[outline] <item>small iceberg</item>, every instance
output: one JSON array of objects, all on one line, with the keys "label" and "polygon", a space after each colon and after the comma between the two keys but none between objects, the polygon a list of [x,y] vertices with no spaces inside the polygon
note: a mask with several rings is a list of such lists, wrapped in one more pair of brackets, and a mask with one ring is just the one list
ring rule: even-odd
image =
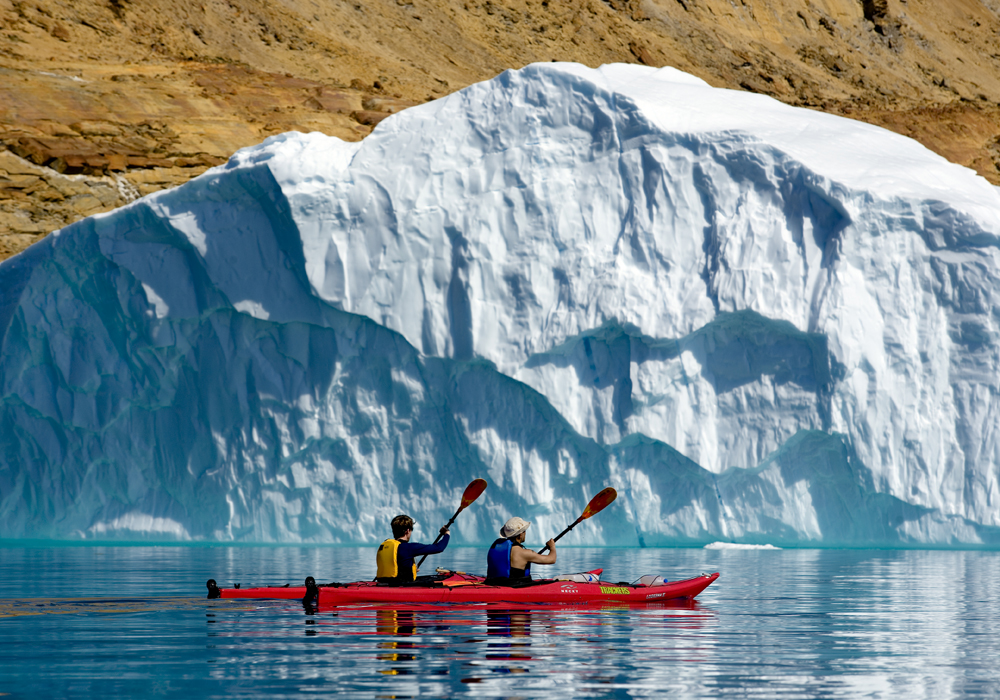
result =
[{"label": "small iceberg", "polygon": [[704,548],[710,550],[780,550],[780,548],[770,544],[757,545],[755,544],[743,544],[717,541],[704,546]]}]

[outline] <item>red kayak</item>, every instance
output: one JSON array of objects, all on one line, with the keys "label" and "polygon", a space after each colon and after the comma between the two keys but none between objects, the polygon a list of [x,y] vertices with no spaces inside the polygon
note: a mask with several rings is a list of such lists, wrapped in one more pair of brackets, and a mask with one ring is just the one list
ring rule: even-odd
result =
[{"label": "red kayak", "polygon": [[[545,604],[587,604],[602,603],[646,604],[682,600],[692,600],[719,577],[719,573],[705,574],[687,580],[667,582],[657,579],[650,585],[622,583],[588,582],[552,579],[533,581],[525,585],[487,585],[483,577],[459,572],[453,572],[430,581],[401,586],[389,586],[368,582],[317,584],[309,576],[306,586],[294,587],[217,588],[214,579],[208,582],[209,598],[292,599],[311,599],[321,606],[381,603],[411,604],[440,603],[466,604],[495,603],[522,605]],[[599,569],[589,573],[595,578],[601,574]]]}]

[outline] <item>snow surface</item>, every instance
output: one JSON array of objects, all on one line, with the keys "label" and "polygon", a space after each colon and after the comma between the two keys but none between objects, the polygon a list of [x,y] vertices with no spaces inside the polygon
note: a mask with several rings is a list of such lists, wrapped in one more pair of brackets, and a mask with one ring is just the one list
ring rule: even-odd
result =
[{"label": "snow surface", "polygon": [[388,118],[359,144],[313,133],[275,136],[186,185],[72,225],[0,265],[0,537],[347,542],[379,542],[399,511],[413,515],[425,540],[450,516],[470,479],[485,476],[491,487],[455,524],[456,543],[487,542],[511,514],[528,518],[540,542],[576,518],[590,497],[607,484],[620,490],[617,503],[577,528],[566,544],[653,545],[674,543],[991,544],[999,542],[998,300],[1000,193],[986,181],[899,135],[856,122],[784,105],[763,96],[718,89],[673,69],[538,63]]}]

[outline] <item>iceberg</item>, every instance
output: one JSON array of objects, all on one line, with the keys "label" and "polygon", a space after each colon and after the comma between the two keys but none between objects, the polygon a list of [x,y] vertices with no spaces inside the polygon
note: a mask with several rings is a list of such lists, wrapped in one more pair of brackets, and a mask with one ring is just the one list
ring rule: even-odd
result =
[{"label": "iceberg", "polygon": [[672,68],[533,64],[389,117],[359,144],[314,133],[276,135],[192,181],[58,231],[0,266],[0,538],[116,540],[372,543],[385,538],[390,517],[404,511],[418,519],[416,537],[429,539],[450,515],[471,478],[485,477],[490,488],[455,524],[456,543],[487,543],[511,514],[528,518],[539,542],[563,528],[604,485],[618,488],[619,501],[575,530],[572,544],[619,546],[703,545],[993,545],[1000,542],[1000,333],[1000,193],[983,179],[899,135],[851,120],[787,106],[764,96],[715,88]]}]

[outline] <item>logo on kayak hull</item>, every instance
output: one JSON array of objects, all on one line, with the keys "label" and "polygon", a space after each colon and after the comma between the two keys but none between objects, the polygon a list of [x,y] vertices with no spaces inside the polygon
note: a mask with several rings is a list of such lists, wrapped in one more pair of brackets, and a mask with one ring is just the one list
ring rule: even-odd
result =
[{"label": "logo on kayak hull", "polygon": [[630,593],[630,589],[626,587],[611,587],[601,586],[600,590],[602,594],[616,594],[627,595]]}]

